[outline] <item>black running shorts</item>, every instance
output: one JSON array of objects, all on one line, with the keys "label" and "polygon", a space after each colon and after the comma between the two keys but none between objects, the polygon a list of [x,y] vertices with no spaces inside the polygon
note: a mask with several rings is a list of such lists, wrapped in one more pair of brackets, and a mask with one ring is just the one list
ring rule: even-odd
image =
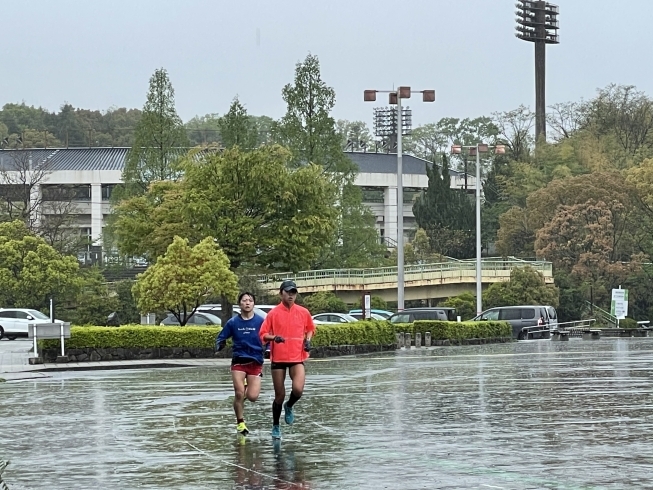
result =
[{"label": "black running shorts", "polygon": [[273,370],[290,368],[296,365],[304,365],[304,362],[272,362],[271,365],[271,369]]}]

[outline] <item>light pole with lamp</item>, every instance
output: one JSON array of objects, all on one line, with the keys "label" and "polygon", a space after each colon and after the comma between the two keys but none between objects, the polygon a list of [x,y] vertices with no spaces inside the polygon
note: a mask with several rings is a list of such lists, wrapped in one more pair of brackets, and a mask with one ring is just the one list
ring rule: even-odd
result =
[{"label": "light pole with lamp", "polygon": [[470,156],[476,156],[475,188],[476,204],[476,304],[477,314],[482,313],[482,268],[481,251],[482,247],[481,240],[481,183],[480,160],[480,153],[487,153],[490,148],[494,148],[495,154],[505,154],[505,145],[500,145],[492,146],[482,143],[478,143],[472,146],[452,145],[451,150],[451,154],[462,154],[463,150],[467,149]]},{"label": "light pole with lamp", "polygon": [[411,87],[401,86],[396,90],[389,91],[379,90],[364,90],[364,101],[376,101],[376,93],[389,93],[389,103],[392,105],[397,104],[397,120],[396,124],[397,132],[397,264],[398,268],[397,283],[397,291],[398,311],[404,310],[404,254],[403,231],[403,177],[402,154],[402,143],[403,115],[401,105],[401,99],[409,99],[412,93],[421,93],[424,102],[435,102],[435,90],[411,91]]}]

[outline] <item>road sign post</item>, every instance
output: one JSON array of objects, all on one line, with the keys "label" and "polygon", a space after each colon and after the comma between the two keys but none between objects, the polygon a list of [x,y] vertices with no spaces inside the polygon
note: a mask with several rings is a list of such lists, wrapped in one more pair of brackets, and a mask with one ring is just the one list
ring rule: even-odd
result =
[{"label": "road sign post", "polygon": [[612,289],[611,306],[611,313],[617,320],[617,328],[619,328],[619,320],[626,318],[628,311],[628,290],[624,289],[620,287],[616,289]]}]

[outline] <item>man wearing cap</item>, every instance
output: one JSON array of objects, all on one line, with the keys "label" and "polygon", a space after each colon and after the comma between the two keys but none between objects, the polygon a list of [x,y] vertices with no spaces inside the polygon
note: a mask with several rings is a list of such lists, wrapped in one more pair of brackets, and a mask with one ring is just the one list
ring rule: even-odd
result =
[{"label": "man wearing cap", "polygon": [[[298,291],[295,282],[291,280],[284,280],[280,286],[281,303],[269,312],[261,327],[259,335],[263,344],[272,340],[270,356],[271,362],[271,370],[275,396],[272,407],[273,413],[273,421],[272,438],[281,439],[281,433],[279,423],[282,407],[285,413],[284,418],[287,424],[293,424],[294,420],[293,406],[302,397],[305,381],[305,372],[304,361],[308,358],[311,345],[311,339],[315,332],[315,327],[309,311],[305,308],[295,304]],[[293,383],[289,400],[284,403],[285,397],[285,388],[286,368]]]}]

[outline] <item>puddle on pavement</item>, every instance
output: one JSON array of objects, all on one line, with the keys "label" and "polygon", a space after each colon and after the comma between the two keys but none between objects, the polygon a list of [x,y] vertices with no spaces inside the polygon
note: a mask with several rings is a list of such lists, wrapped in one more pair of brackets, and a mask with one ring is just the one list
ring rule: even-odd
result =
[{"label": "puddle on pavement", "polygon": [[305,397],[298,403],[293,427],[282,425],[283,439],[276,447],[270,437],[272,389],[267,366],[259,403],[246,405],[247,423],[252,432],[244,441],[235,434],[235,422],[231,405],[233,395],[228,367],[54,373],[50,378],[0,384],[0,459],[12,460],[4,476],[10,490],[114,488],[127,489],[294,489],[458,489],[462,488],[539,489],[649,488],[653,485],[652,466],[653,377],[649,366],[653,363],[653,339],[607,339],[598,341],[536,342],[426,349],[308,362]]}]

